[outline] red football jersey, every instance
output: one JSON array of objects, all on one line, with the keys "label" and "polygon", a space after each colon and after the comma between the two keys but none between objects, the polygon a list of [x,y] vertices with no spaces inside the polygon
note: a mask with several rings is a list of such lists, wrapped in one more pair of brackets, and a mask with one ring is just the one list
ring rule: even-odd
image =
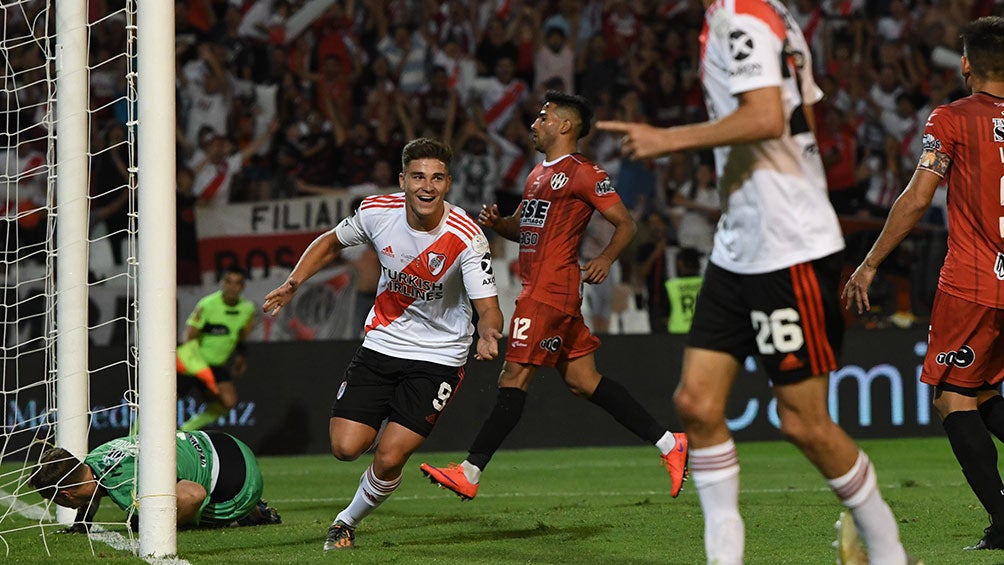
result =
[{"label": "red football jersey", "polygon": [[984,93],[978,93],[935,109],[928,119],[923,140],[923,152],[918,166],[945,177],[948,187],[949,249],[940,275],[939,289],[954,296],[990,307],[1004,308],[1004,100]]},{"label": "red football jersey", "polygon": [[581,277],[578,259],[578,249],[585,229],[594,209],[601,211],[620,201],[606,172],[579,153],[563,156],[554,162],[538,164],[528,176],[523,194],[520,233],[519,271],[523,286],[520,297],[532,297],[538,301],[570,313],[578,313],[581,305]]}]

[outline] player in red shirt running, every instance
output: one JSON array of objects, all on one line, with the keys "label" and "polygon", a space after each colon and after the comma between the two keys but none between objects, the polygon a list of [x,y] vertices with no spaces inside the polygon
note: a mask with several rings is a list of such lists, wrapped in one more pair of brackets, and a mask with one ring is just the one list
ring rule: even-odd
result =
[{"label": "player in red shirt running", "polygon": [[[555,367],[573,393],[601,407],[632,432],[659,448],[671,479],[671,496],[678,496],[686,475],[687,439],[683,433],[674,434],[658,423],[621,384],[598,373],[593,355],[601,342],[588,330],[581,313],[581,283],[598,284],[607,278],[611,264],[633,238],[636,225],[615,191],[606,172],[577,152],[577,140],[589,132],[592,109],[583,97],[548,91],[541,110],[531,127],[534,147],[545,155],[545,161],[534,168],[527,179],[521,204],[514,215],[501,218],[496,205],[483,208],[478,221],[510,240],[520,242],[519,270],[523,285],[510,326],[506,360],[500,377],[497,403],[475,439],[463,464],[440,468],[423,463],[420,468],[433,481],[467,499],[475,497],[481,473],[521,416],[529,384],[540,366]],[[595,209],[615,226],[614,236],[601,254],[581,267],[578,263],[578,250],[587,222]]]},{"label": "player in red shirt running", "polygon": [[1004,378],[1004,279],[1004,213],[1000,199],[1004,193],[1004,57],[1004,17],[986,17],[967,24],[962,34],[963,44],[962,71],[972,95],[936,108],[927,120],[919,164],[910,182],[894,204],[880,236],[844,288],[843,297],[848,309],[856,308],[859,314],[870,307],[867,293],[879,265],[910,232],[928,208],[937,187],[943,180],[948,183],[949,249],[941,273],[931,315],[928,346],[920,380],[936,388],[934,404],[967,481],[990,516],[991,522],[980,542],[966,549],[1004,549],[1004,485],[997,468],[998,453],[988,430],[1004,441],[1004,400],[997,389]]}]

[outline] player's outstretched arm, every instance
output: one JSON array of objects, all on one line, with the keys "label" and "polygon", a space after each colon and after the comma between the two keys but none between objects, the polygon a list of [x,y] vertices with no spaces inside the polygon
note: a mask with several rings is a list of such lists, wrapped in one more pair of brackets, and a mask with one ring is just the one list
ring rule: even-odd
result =
[{"label": "player's outstretched arm", "polygon": [[333,228],[317,238],[308,246],[285,282],[277,288],[267,294],[263,303],[263,311],[274,316],[287,304],[291,301],[296,291],[301,284],[333,261],[344,246],[339,240]]},{"label": "player's outstretched arm", "polygon": [[942,179],[937,173],[918,167],[906,188],[896,200],[878,238],[865,258],[850,277],[843,290],[842,297],[847,310],[856,310],[859,315],[869,309],[868,290],[882,261],[900,244],[915,226],[929,207],[935,192]]},{"label": "player's outstretched arm", "polygon": [[499,306],[497,296],[471,300],[479,316],[478,329],[479,338],[476,347],[475,359],[480,360],[491,360],[496,358],[498,354],[498,340],[502,338],[503,315]]},{"label": "player's outstretched arm", "polygon": [[772,86],[741,93],[739,106],[735,112],[716,120],[667,128],[659,128],[642,123],[603,120],[596,123],[598,129],[622,134],[622,155],[634,159],[647,159],[674,152],[753,142],[780,137],[785,131],[786,127],[780,87]]},{"label": "player's outstretched arm", "polygon": [[519,242],[519,220],[522,210],[522,204],[521,202],[513,215],[504,217],[500,215],[497,204],[487,205],[483,205],[477,220],[480,225],[491,229],[503,237],[511,241]]}]

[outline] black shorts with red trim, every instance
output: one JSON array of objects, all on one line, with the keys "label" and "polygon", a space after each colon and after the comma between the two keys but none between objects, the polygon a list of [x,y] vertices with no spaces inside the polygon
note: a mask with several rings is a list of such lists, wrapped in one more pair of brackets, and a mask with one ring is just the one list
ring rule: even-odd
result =
[{"label": "black shorts with red trim", "polygon": [[425,437],[429,435],[442,412],[464,379],[465,366],[453,367],[426,361],[397,358],[363,347],[359,347],[345,372],[345,379],[339,387],[330,417],[339,417],[362,423],[379,430],[384,419],[397,423]]},{"label": "black shorts with red trim", "polygon": [[751,275],[734,273],[709,263],[698,300],[687,346],[729,353],[741,362],[749,355],[758,355],[764,370],[775,385],[793,384],[812,376],[826,374],[837,368],[836,358],[842,345],[844,325],[838,294],[843,252],[769,273]]}]

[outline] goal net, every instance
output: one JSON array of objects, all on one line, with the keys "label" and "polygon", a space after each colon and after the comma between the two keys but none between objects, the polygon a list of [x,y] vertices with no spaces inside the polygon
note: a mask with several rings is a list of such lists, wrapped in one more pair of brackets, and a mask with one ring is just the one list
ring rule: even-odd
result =
[{"label": "goal net", "polygon": [[[108,1],[16,0],[3,3],[0,43],[0,188],[5,198],[2,211],[3,247],[0,251],[0,282],[4,296],[0,316],[0,392],[3,433],[0,445],[0,556],[38,558],[54,554],[53,547],[75,546],[74,555],[117,549],[146,554],[174,553],[173,505],[168,538],[146,552],[142,549],[146,527],[137,535],[127,527],[129,516],[107,500],[95,516],[89,533],[61,543],[52,535],[73,522],[76,513],[39,496],[28,483],[44,450],[61,446],[80,459],[99,444],[137,432],[137,421],[154,426],[139,416],[144,338],[137,314],[143,308],[140,260],[145,254],[137,237],[143,206],[138,203],[141,157],[137,150],[142,110],[139,104],[137,10],[135,0]],[[164,464],[174,465],[173,424],[145,443],[162,450],[169,433],[171,451]],[[160,331],[173,334],[173,294],[168,295],[171,316]],[[173,43],[173,8],[159,26],[169,27]],[[170,281],[173,287],[173,241],[170,237]],[[173,93],[165,109],[173,121]],[[173,168],[173,137],[168,140]],[[173,82],[173,63],[165,67]]]}]

